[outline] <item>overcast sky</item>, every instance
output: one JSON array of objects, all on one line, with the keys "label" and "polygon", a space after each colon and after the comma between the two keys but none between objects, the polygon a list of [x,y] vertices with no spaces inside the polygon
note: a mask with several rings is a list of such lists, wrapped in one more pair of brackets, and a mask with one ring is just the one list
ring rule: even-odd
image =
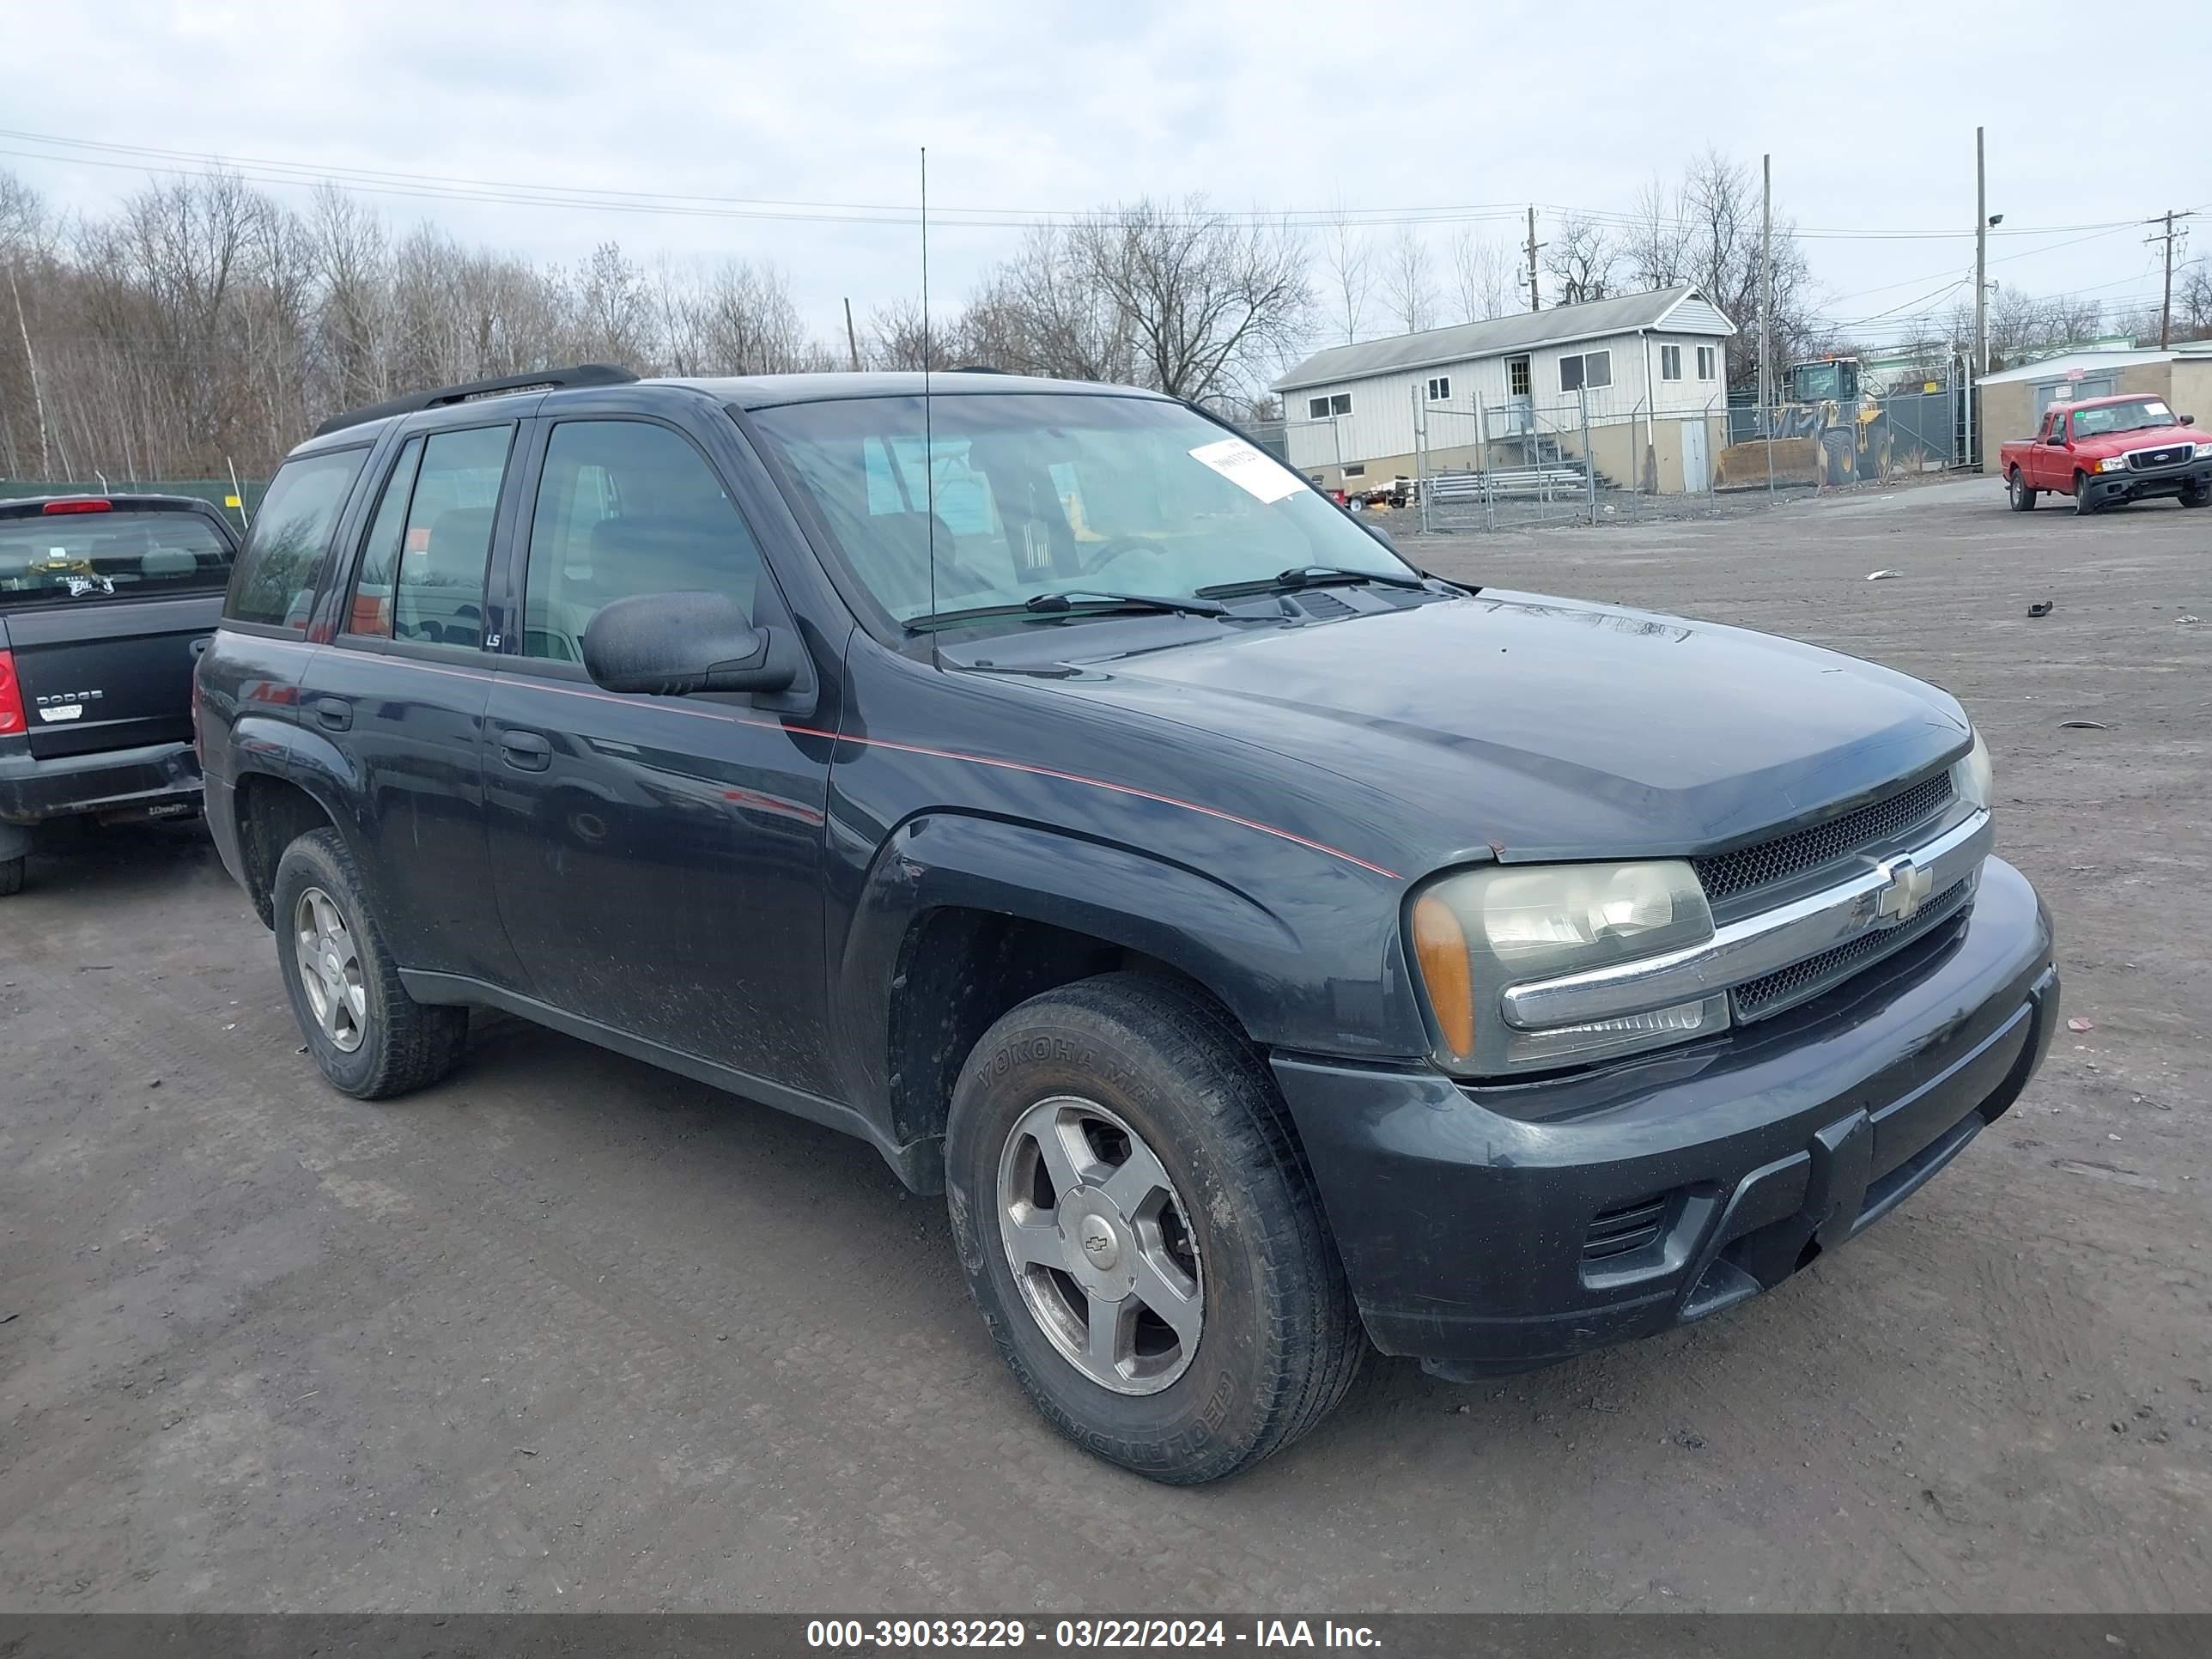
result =
[{"label": "overcast sky", "polygon": [[[1752,165],[1772,152],[1778,210],[1824,234],[1808,240],[1827,315],[1848,322],[1915,303],[1972,269],[1973,128],[1988,127],[1990,210],[2007,222],[1991,246],[1994,279],[2122,301],[2156,295],[2157,264],[2139,228],[2092,228],[2212,203],[2212,152],[2201,113],[2212,38],[2203,27],[2131,29],[2109,63],[2088,61],[2096,13],[2076,3],[1556,3],[1540,5],[1012,0],[629,3],[125,4],[5,3],[9,73],[0,157],[60,205],[97,210],[145,183],[146,158],[54,149],[21,133],[275,162],[515,184],[806,204],[911,204],[918,146],[929,146],[934,295],[950,303],[1018,231],[962,221],[961,210],[1073,211],[1117,200],[1204,191],[1222,206],[1296,210],[1545,204],[1626,210],[1640,183],[1712,144]],[[770,259],[786,269],[813,325],[830,333],[846,294],[860,311],[915,290],[919,260],[912,224],[641,212],[389,196],[374,198],[395,224],[434,218],[463,237],[568,262],[611,237],[634,255]],[[1456,223],[1428,228],[1441,267]],[[1507,243],[1519,230],[1502,216],[1478,227]],[[2212,217],[2191,252],[2212,249]],[[272,187],[304,204],[305,185]]]}]

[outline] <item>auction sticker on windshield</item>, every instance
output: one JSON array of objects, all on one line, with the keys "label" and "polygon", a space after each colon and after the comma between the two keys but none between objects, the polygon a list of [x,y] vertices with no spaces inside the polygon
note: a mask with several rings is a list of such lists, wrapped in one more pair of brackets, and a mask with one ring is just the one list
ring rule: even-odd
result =
[{"label": "auction sticker on windshield", "polygon": [[1304,487],[1301,479],[1263,452],[1241,438],[1231,438],[1191,449],[1188,453],[1263,502],[1273,502],[1285,498]]}]

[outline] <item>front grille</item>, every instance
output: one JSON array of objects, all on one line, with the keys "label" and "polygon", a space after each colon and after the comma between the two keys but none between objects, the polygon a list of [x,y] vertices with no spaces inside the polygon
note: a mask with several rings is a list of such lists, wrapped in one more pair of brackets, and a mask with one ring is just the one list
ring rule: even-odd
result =
[{"label": "front grille", "polygon": [[1658,1237],[1670,1200],[1664,1195],[1601,1214],[1589,1225],[1582,1254],[1584,1262],[1603,1261],[1641,1249]]},{"label": "front grille", "polygon": [[2193,444],[2182,444],[2154,449],[2145,449],[2130,452],[2127,458],[2130,467],[2136,471],[2167,466],[2188,460],[2193,453]]},{"label": "front grille", "polygon": [[1954,791],[1948,772],[1940,773],[1902,792],[1815,825],[1729,852],[1694,859],[1691,861],[1710,902],[1717,906],[1731,898],[1840,860],[1860,850],[1889,842],[1951,804]]},{"label": "front grille", "polygon": [[1924,935],[1957,914],[1972,895],[1972,878],[1960,880],[1925,902],[1913,919],[1894,927],[1869,932],[1828,951],[1737,987],[1733,994],[1735,1018],[1740,1023],[1765,1017],[1810,999]]}]

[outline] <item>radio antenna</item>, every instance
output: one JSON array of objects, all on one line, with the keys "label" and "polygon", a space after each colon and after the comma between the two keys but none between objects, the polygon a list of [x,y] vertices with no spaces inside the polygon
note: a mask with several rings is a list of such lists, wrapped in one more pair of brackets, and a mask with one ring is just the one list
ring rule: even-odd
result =
[{"label": "radio antenna", "polygon": [[[922,398],[925,431],[923,457],[930,613],[933,616],[938,609],[934,564],[935,535],[933,431],[931,413],[930,375],[933,348],[929,306],[927,146],[921,148],[921,207],[920,216],[921,286]],[[939,653],[935,629],[931,630],[932,665],[937,665]]]}]

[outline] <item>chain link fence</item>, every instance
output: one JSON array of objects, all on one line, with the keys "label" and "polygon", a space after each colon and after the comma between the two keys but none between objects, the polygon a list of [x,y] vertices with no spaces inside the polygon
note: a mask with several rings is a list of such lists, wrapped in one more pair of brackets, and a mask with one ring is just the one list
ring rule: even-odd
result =
[{"label": "chain link fence", "polygon": [[1966,391],[1948,374],[1910,390],[1844,402],[1733,402],[1718,393],[1705,400],[1639,401],[1629,408],[1587,393],[1550,401],[1516,396],[1500,404],[1415,402],[1411,455],[1365,456],[1357,451],[1358,428],[1342,420],[1258,422],[1245,428],[1256,444],[1341,495],[1349,508],[1394,514],[1400,526],[1445,533],[1718,516],[1834,491],[1887,488],[1967,465],[1971,435]]}]

